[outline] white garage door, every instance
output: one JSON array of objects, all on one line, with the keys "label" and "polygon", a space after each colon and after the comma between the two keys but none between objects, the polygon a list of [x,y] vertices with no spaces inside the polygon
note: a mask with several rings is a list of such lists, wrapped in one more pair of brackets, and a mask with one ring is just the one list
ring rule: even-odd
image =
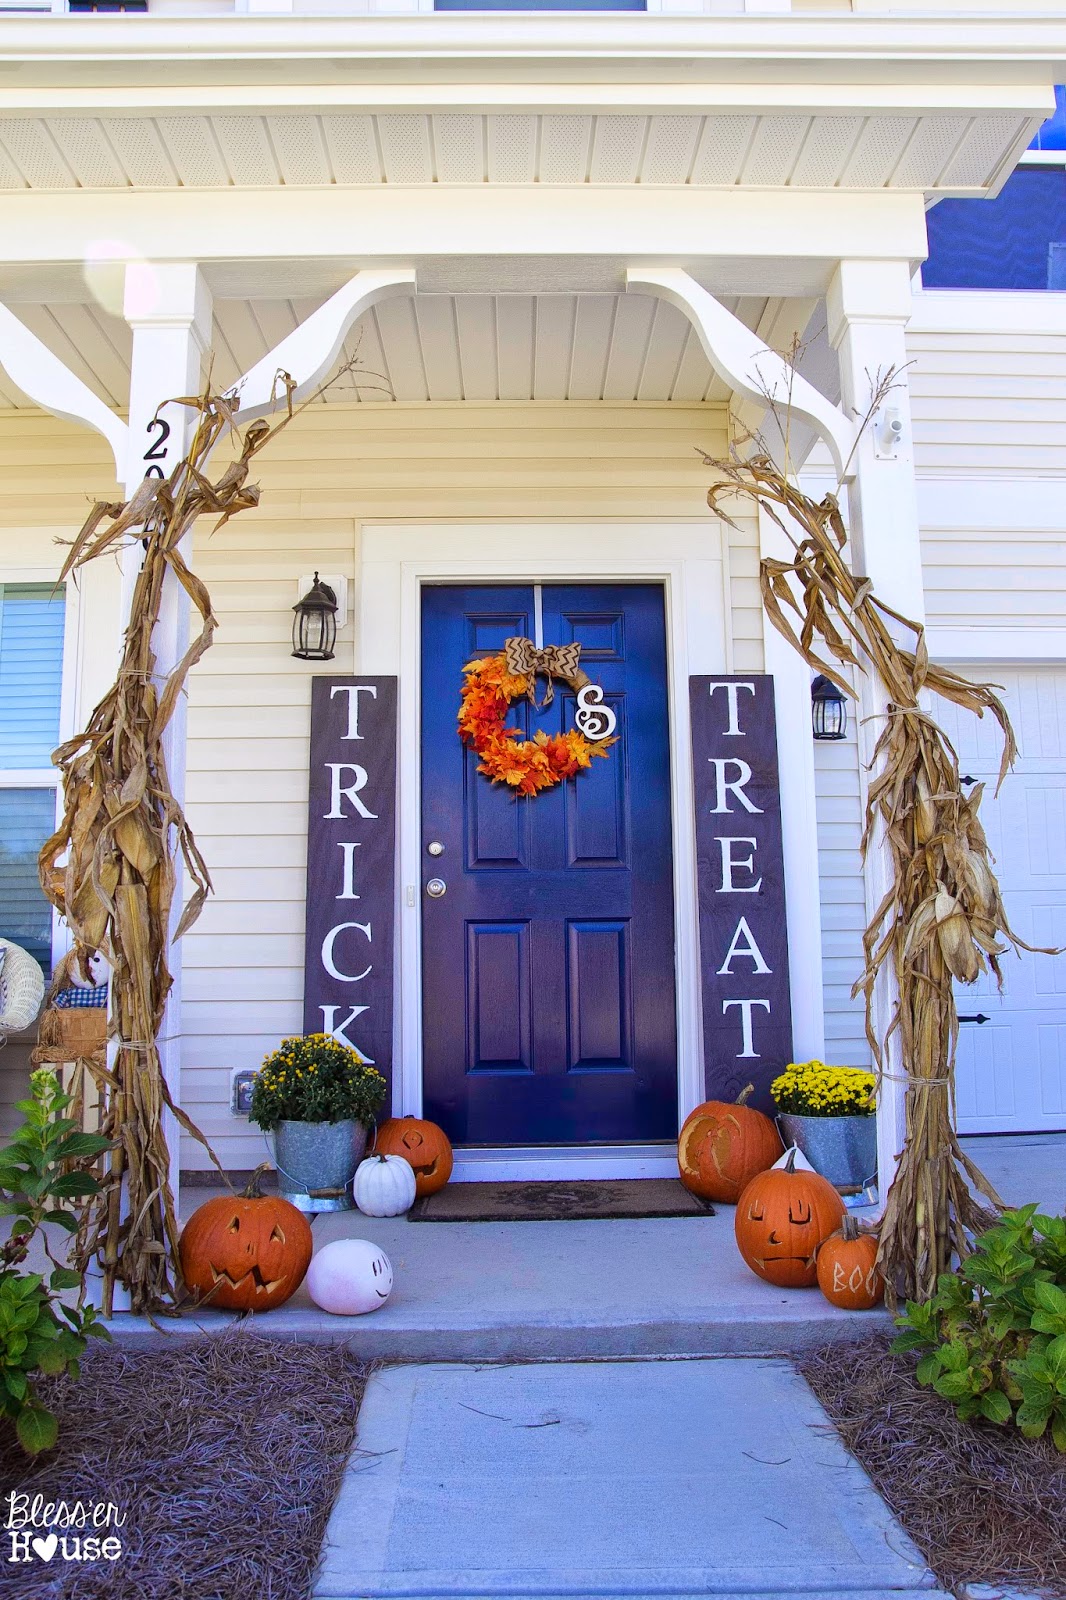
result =
[{"label": "white garage door", "polygon": [[[964,668],[968,677],[1000,684],[1022,754],[996,801],[992,797],[1000,750],[998,728],[988,716],[980,720],[940,700],[936,712],[956,747],[964,775],[987,782],[980,813],[993,853],[1008,915],[1017,934],[1032,945],[1066,947],[1066,668],[989,666]],[[1024,954],[1003,957],[1004,987],[1000,994],[993,979],[983,978],[971,987],[957,986],[959,1015],[989,1019],[962,1023],[957,1063],[959,1122],[962,1133],[1066,1130],[1066,958]]]}]

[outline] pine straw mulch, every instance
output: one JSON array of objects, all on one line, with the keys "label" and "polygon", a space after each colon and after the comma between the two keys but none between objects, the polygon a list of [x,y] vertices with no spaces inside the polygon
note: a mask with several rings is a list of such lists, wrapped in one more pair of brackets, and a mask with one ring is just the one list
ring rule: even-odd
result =
[{"label": "pine straw mulch", "polygon": [[357,1414],[368,1370],[342,1346],[318,1346],[269,1340],[235,1327],[223,1333],[136,1351],[116,1345],[94,1345],[77,1380],[50,1381],[46,1397],[60,1417],[59,1446],[50,1455],[30,1464],[6,1429],[0,1435],[0,1488],[4,1496],[13,1488],[53,1501],[114,1502],[127,1520],[119,1532],[124,1551],[116,1561],[0,1564],[0,1594],[28,1600],[306,1600],[329,1515],[353,1441]]},{"label": "pine straw mulch", "polygon": [[875,1335],[853,1345],[833,1344],[797,1358],[797,1364],[841,1436],[921,1551],[944,1588],[956,1588],[963,1583],[1013,1584],[1063,1600],[1066,1595],[1066,1460],[1047,1440],[1029,1441],[1016,1428],[961,1422],[948,1402],[916,1383],[914,1354],[890,1355],[890,1337]]}]

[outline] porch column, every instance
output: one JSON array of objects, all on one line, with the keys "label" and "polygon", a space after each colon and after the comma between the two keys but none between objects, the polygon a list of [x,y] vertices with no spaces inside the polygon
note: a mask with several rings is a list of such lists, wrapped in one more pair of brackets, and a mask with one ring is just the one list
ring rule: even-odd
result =
[{"label": "porch column", "polygon": [[[879,599],[920,625],[925,618],[905,339],[905,329],[911,313],[911,264],[903,260],[865,261],[842,260],[827,293],[828,332],[839,359],[843,408],[858,420],[867,413],[875,386],[891,370],[896,384],[856,446],[848,500],[853,568],[871,579]],[[894,1175],[905,1137],[905,1097],[904,1070],[897,1032],[885,1050],[885,1070],[893,1076],[883,1079],[878,1112],[878,1167],[882,1205]],[[877,738],[883,729],[887,698],[882,687],[867,674],[860,676],[859,758],[868,771]],[[891,875],[890,855],[883,839],[874,836],[864,869],[867,921],[887,893]],[[875,996],[875,1028],[884,1039],[895,1000],[894,983],[885,971]],[[910,635],[900,641],[914,644]]]},{"label": "porch column", "polygon": [[[125,484],[128,498],[146,477],[166,478],[186,453],[196,415],[189,407],[161,404],[171,398],[196,394],[200,388],[202,360],[211,340],[212,297],[196,263],[135,263],[126,267],[124,314],[133,332],[129,417],[129,439]],[[153,634],[157,684],[161,684],[184,654],[189,642],[190,601],[170,572],[164,582],[160,617]],[[165,1013],[159,1045],[163,1073],[173,1099],[179,1103],[181,1031],[181,948],[172,945],[168,959],[174,982]],[[185,696],[180,696],[163,742],[171,789],[179,803],[184,805],[187,721]],[[141,545],[132,543],[123,554],[122,624],[128,623],[134,586],[142,559]],[[180,1163],[179,1130],[175,1119],[167,1112],[164,1126],[171,1157],[170,1178],[177,1206]],[[182,869],[178,860],[172,928],[180,915],[183,896]],[[192,565],[191,534],[179,546],[186,563]]]}]

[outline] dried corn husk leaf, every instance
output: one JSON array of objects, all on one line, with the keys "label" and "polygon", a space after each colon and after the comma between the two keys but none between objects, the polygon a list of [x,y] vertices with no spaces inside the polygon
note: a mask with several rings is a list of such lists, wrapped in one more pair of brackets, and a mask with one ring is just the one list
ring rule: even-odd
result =
[{"label": "dried corn husk leaf", "polygon": [[[211,887],[207,868],[169,783],[162,740],[191,668],[210,646],[216,625],[208,591],[183,558],[179,545],[198,518],[206,514],[221,522],[258,501],[258,489],[246,482],[252,458],[292,417],[291,386],[286,379],[286,406],[279,422],[256,422],[246,431],[239,455],[215,481],[208,476],[207,462],[219,438],[234,427],[232,403],[211,393],[178,401],[198,412],[189,452],[167,480],[146,479],[127,503],[97,503],[72,543],[61,573],[64,580],[100,555],[114,555],[144,538],[147,549],[137,578],[118,676],[80,734],[55,751],[65,796],[64,818],[39,855],[42,887],[68,920],[75,946],[56,974],[57,987],[99,950],[112,964],[111,1061],[87,1060],[100,1097],[100,1129],[116,1141],[104,1189],[83,1204],[76,1257],[83,1268],[95,1258],[103,1262],[105,1311],[110,1312],[116,1282],[128,1288],[134,1312],[157,1311],[173,1304],[177,1293],[177,1229],[162,1118],[168,1107],[185,1130],[207,1144],[185,1113],[172,1103],[163,1075],[157,1041],[172,980],[168,964],[170,924],[177,881],[173,857],[180,851],[190,892],[175,937],[193,923]],[[165,583],[179,583],[200,623],[183,658],[165,677],[159,674],[152,646]]]},{"label": "dried corn husk leaf", "polygon": [[[940,1274],[967,1251],[974,1230],[987,1224],[1000,1198],[958,1144],[954,1121],[954,1063],[959,1027],[952,982],[970,983],[989,968],[1001,983],[998,957],[1010,949],[1031,949],[1010,929],[979,815],[983,785],[964,795],[956,753],[948,737],[917,701],[923,687],[976,715],[992,715],[1004,736],[997,791],[1017,755],[1013,729],[993,686],[973,683],[929,658],[923,629],[879,602],[869,579],[851,572],[845,560],[846,532],[834,495],[817,502],[793,485],[767,453],[704,460],[718,475],[707,499],[713,512],[727,519],[738,496],[755,502],[784,532],[794,551],[793,561],[763,560],[760,573],[766,616],[806,661],[854,699],[855,691],[842,669],[851,666],[876,675],[887,695],[888,712],[873,755],[862,849],[867,854],[875,837],[891,858],[892,882],[863,935],[865,968],[854,990],[865,1000],[867,1037],[878,1071],[885,1072],[888,1043],[897,1038],[906,1080],[906,1140],[880,1229],[879,1260],[889,1300],[930,1297]],[[875,1030],[875,994],[885,973],[891,975],[895,997],[884,1037]],[[913,652],[897,645],[889,619],[915,635]]]}]

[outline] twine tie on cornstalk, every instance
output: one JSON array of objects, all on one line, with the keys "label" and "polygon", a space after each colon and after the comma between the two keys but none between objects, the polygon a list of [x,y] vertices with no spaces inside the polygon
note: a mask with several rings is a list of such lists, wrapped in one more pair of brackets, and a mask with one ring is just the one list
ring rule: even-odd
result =
[{"label": "twine tie on cornstalk", "polygon": [[[554,678],[562,680],[576,691],[590,681],[579,665],[581,645],[575,642],[565,646],[549,646],[539,649],[531,639],[513,635],[504,641],[504,651],[508,673],[513,676],[524,676],[528,678],[527,698],[534,709],[543,709],[552,703],[554,696]],[[543,698],[538,707],[536,692],[536,681],[539,674],[547,680]]]}]

